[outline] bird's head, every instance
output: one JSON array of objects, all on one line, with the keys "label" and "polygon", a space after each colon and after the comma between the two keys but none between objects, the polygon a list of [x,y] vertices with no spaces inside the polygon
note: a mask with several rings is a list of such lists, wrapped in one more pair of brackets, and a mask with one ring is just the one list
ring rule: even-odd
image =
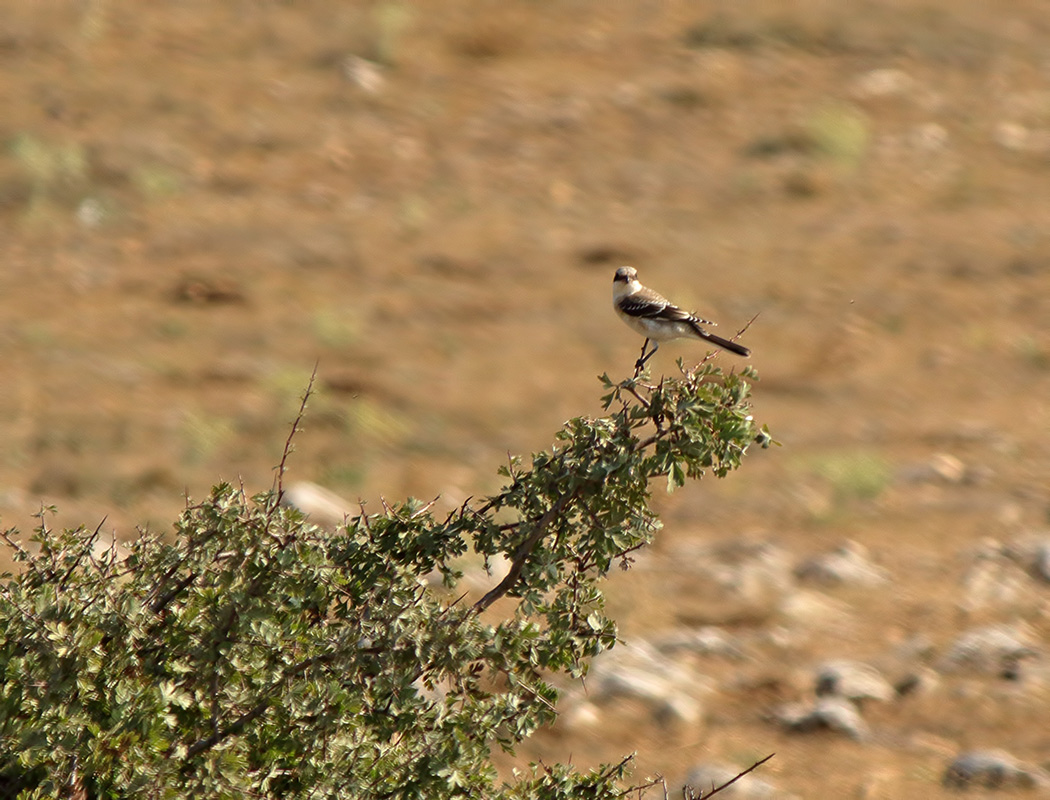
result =
[{"label": "bird's head", "polygon": [[637,271],[632,267],[624,266],[619,268],[618,268],[614,276],[614,283],[623,283],[628,284],[637,279]]}]

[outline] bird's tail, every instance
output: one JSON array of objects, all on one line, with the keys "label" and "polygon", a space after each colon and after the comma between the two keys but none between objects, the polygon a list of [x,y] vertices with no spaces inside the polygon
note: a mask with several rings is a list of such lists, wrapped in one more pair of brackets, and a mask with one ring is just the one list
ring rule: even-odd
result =
[{"label": "bird's tail", "polygon": [[692,326],[699,337],[718,346],[738,355],[746,357],[750,355],[750,350],[742,345],[709,332],[700,327],[699,325],[693,324]]}]

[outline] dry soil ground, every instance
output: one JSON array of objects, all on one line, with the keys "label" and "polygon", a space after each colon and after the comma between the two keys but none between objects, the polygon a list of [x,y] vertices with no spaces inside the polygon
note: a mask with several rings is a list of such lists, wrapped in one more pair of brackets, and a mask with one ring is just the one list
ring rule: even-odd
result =
[{"label": "dry soil ground", "polygon": [[[1050,436],[1050,11],[1044,1],[695,2],[238,0],[38,2],[0,1],[0,435],[0,508],[3,524],[29,528],[41,501],[59,506],[58,525],[98,524],[126,538],[140,525],[166,529],[189,495],[199,498],[219,477],[267,488],[295,406],[316,361],[320,388],[292,462],[292,479],[314,479],[351,498],[442,495],[449,504],[494,488],[505,453],[545,449],[564,418],[599,412],[597,373],[627,374],[640,344],[608,309],[612,269],[630,262],[650,284],[733,330],[762,312],[745,337],[760,375],[755,413],[785,446],[753,454],[738,475],[690,486],[661,502],[666,525],[655,551],[744,536],[774,542],[800,558],[855,539],[895,580],[880,592],[827,591],[851,622],[814,633],[770,662],[742,666],[757,688],[713,700],[704,724],[682,732],[612,718],[598,734],[542,736],[523,756],[588,763],[637,749],[639,776],[661,771],[674,780],[692,763],[717,757],[740,763],[776,750],[763,776],[804,797],[937,797],[945,758],[963,747],[1001,747],[1035,763],[1050,757],[1050,702],[1035,688],[1011,705],[988,692],[876,711],[871,724],[888,735],[872,743],[785,734],[764,718],[769,706],[800,691],[784,676],[828,656],[874,657],[919,633],[939,647],[973,624],[1021,619],[1046,643],[1050,589],[1033,583],[1020,606],[961,609],[961,578],[982,539],[1007,540],[1048,524]],[[616,579],[612,596],[627,638],[682,624],[658,577],[639,569]],[[665,346],[652,364],[657,375],[701,351],[686,343]]]}]

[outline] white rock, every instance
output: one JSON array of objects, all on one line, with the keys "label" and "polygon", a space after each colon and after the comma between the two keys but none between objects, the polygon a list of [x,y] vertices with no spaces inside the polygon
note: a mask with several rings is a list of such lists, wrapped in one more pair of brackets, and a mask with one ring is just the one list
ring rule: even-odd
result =
[{"label": "white rock", "polygon": [[803,561],[795,568],[795,575],[799,580],[827,585],[879,586],[889,582],[889,573],[883,568],[872,563],[866,548],[857,542],[848,541],[834,550]]},{"label": "white rock", "polygon": [[910,93],[916,86],[915,80],[902,70],[894,68],[880,68],[865,73],[857,77],[853,82],[851,90],[854,97],[865,99],[869,98],[898,97]]},{"label": "white rock", "polygon": [[942,782],[947,787],[958,789],[977,788],[999,789],[1014,788],[1050,788],[1050,775],[1044,770],[1024,764],[1003,750],[976,750],[962,753],[955,758],[946,769]]},{"label": "white rock", "polygon": [[946,128],[940,124],[930,122],[919,125],[913,129],[909,137],[910,142],[915,148],[928,152],[934,152],[944,150],[949,142],[949,134]]},{"label": "white rock", "polygon": [[780,610],[782,617],[794,624],[793,628],[806,628],[814,630],[827,626],[833,626],[840,628],[853,622],[853,618],[848,605],[817,591],[805,590],[797,590],[787,597],[781,605]]},{"label": "white rock", "polygon": [[869,730],[854,704],[844,698],[833,696],[821,697],[811,706],[799,703],[788,704],[779,708],[773,715],[788,731],[803,733],[825,730],[842,733],[855,740],[860,741],[868,738]]},{"label": "white rock", "polygon": [[825,662],[817,668],[815,680],[815,691],[818,697],[827,696],[838,696],[852,701],[873,700],[887,702],[895,698],[895,690],[876,668],[863,662],[842,659]]},{"label": "white rock", "polygon": [[966,612],[972,612],[987,608],[1006,609],[1017,609],[1035,603],[1034,586],[1025,571],[1000,543],[993,540],[986,540],[973,556],[973,561],[967,569],[962,578],[963,595],[958,602],[959,607]]},{"label": "white rock", "polygon": [[563,709],[559,710],[559,724],[564,726],[568,731],[575,731],[596,728],[601,722],[601,711],[595,703],[579,698],[569,698]]},{"label": "white rock", "polygon": [[682,651],[705,655],[721,656],[735,660],[744,659],[744,653],[738,641],[717,626],[704,626],[697,629],[679,629],[657,640],[654,644],[661,653],[671,655]]},{"label": "white rock", "polygon": [[341,525],[347,517],[358,511],[352,503],[333,492],[315,483],[304,481],[293,483],[286,489],[282,498],[282,505],[293,507],[312,518],[315,523],[322,525]]},{"label": "white rock", "polygon": [[587,699],[605,708],[617,698],[626,697],[643,701],[651,708],[654,719],[658,722],[696,724],[702,720],[701,696],[711,691],[711,685],[686,666],[662,654],[652,645],[643,640],[626,645],[621,645],[596,657],[593,661],[585,685]]},{"label": "white rock", "polygon": [[1041,582],[1050,582],[1050,531],[1039,531],[1017,537],[1004,547],[1004,552],[1026,570],[1032,577]]},{"label": "white rock", "polygon": [[1038,656],[1039,650],[1032,644],[1033,636],[1026,626],[1019,624],[1011,626],[998,624],[969,630],[958,637],[940,660],[937,668],[944,672],[969,671],[998,675],[1014,672],[1021,661]]},{"label": "white rock", "polygon": [[349,55],[343,62],[342,67],[343,75],[350,81],[369,94],[375,95],[380,93],[385,87],[386,80],[379,64],[355,55]]},{"label": "white rock", "polygon": [[993,130],[992,135],[993,140],[1002,147],[1011,151],[1027,153],[1044,154],[1050,153],[1050,131],[1042,129],[1033,129],[1020,123],[1008,121],[1002,121],[997,124]]}]

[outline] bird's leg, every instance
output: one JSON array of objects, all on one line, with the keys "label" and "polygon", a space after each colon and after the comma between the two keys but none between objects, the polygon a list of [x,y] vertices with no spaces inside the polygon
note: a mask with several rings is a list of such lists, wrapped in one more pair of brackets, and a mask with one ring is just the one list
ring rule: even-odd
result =
[{"label": "bird's leg", "polygon": [[[652,348],[646,356],[645,354],[641,361],[643,366],[656,352],[659,346],[657,341],[647,339],[646,341],[652,343]],[[643,352],[644,354],[644,347]]]},{"label": "bird's leg", "polygon": [[635,368],[635,378],[644,367],[645,363],[651,358],[658,348],[658,343],[655,341],[652,342],[653,348],[647,355],[646,351],[650,343],[650,339],[646,338],[643,344],[640,357],[636,362]]},{"label": "bird's leg", "polygon": [[646,338],[643,343],[640,355],[635,364],[635,377],[640,372],[644,365],[646,360],[646,351],[650,340]]}]

